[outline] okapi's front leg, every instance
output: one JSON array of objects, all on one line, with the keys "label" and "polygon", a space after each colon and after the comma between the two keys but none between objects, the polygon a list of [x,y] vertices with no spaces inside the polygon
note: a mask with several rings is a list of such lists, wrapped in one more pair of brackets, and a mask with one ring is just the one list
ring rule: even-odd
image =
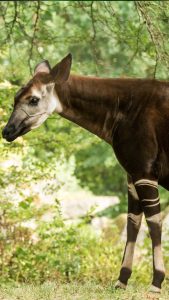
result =
[{"label": "okapi's front leg", "polygon": [[134,253],[135,244],[140,227],[142,218],[142,208],[134,185],[131,179],[131,178],[128,177],[128,207],[127,228],[127,240],[126,244],[123,258],[122,263],[122,265],[119,278],[115,286],[117,288],[126,288],[129,277],[130,278],[132,271],[132,265]]},{"label": "okapi's front leg", "polygon": [[157,181],[153,181],[148,179],[141,179],[135,182],[135,187],[140,200],[142,204],[142,206],[148,226],[151,239],[152,239],[153,259],[153,278],[152,285],[149,291],[156,292],[160,292],[162,283],[164,279],[165,275],[165,270],[163,260],[161,245],[162,220],[161,216],[159,196],[158,185]]}]

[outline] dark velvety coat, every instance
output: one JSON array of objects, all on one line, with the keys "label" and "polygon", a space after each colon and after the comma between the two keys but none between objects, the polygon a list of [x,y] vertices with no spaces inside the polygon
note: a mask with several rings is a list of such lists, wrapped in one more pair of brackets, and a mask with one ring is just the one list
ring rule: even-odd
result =
[{"label": "dark velvety coat", "polygon": [[128,173],[136,179],[148,175],[159,179],[159,183],[169,190],[169,82],[147,79],[105,79],[71,75],[68,82],[61,86],[56,86],[56,90],[63,104],[66,108],[63,115],[65,117],[85,128],[97,135],[113,146],[116,155],[121,164]]}]

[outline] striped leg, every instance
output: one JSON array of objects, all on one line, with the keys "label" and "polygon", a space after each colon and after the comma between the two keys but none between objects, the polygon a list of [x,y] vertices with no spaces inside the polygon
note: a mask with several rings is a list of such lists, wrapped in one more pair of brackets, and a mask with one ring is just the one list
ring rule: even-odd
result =
[{"label": "striped leg", "polygon": [[137,193],[142,204],[142,206],[148,226],[151,239],[152,239],[153,259],[153,278],[152,285],[150,289],[150,291],[155,292],[160,292],[162,282],[163,282],[165,275],[165,270],[163,260],[161,245],[161,241],[162,221],[161,216],[159,196],[158,189],[158,185],[157,181],[154,181],[146,179],[141,179],[135,182],[135,187],[137,191]]},{"label": "striped leg", "polygon": [[142,218],[142,208],[137,193],[133,184],[131,178],[128,178],[128,208],[127,229],[127,240],[126,244],[123,258],[122,263],[122,265],[119,278],[115,286],[117,288],[126,288],[127,282],[131,275],[132,271],[132,265],[134,253],[135,244],[140,227]]}]

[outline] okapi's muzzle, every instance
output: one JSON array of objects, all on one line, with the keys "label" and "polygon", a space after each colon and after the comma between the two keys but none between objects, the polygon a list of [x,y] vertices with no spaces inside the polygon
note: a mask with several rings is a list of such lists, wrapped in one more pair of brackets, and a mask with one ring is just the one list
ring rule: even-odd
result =
[{"label": "okapi's muzzle", "polygon": [[23,135],[29,131],[30,131],[30,125],[29,127],[26,121],[27,121],[27,117],[22,118],[24,119],[18,117],[18,113],[16,110],[16,112],[14,111],[11,116],[7,124],[2,131],[2,137],[8,141],[8,142],[12,142],[13,141],[18,137],[22,135]]},{"label": "okapi's muzzle", "polygon": [[2,133],[3,138],[7,140],[8,142],[12,142],[13,141],[18,137],[25,134],[26,133],[31,129],[24,127],[17,129],[16,130],[15,125],[9,125],[8,127],[8,123],[3,130]]},{"label": "okapi's muzzle", "polygon": [[4,137],[7,141],[10,140],[11,136],[15,133],[15,125],[13,124],[11,125],[6,125],[2,132],[3,139]]}]

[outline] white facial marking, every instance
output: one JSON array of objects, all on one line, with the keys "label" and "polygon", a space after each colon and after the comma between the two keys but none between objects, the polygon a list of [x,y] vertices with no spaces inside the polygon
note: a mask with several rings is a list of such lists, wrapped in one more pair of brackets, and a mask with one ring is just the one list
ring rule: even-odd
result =
[{"label": "white facial marking", "polygon": [[61,103],[57,94],[55,90],[56,89],[53,89],[52,94],[50,96],[49,107],[49,111],[52,113],[55,111],[59,113],[61,113],[63,109]]},{"label": "white facial marking", "polygon": [[34,88],[32,90],[32,96],[34,96],[38,98],[41,98],[42,94],[41,93],[38,89]]},{"label": "white facial marking", "polygon": [[34,123],[31,127],[31,129],[34,129],[38,127],[47,119],[48,115],[47,114],[43,114],[43,115],[39,117],[35,124]]},{"label": "white facial marking", "polygon": [[32,97],[34,96],[40,99],[37,106],[32,107],[28,105],[25,107],[23,107],[23,111],[25,111],[28,116],[30,116],[29,120],[28,121],[31,127],[29,128],[33,129],[38,127],[47,119],[49,115],[51,115],[54,111],[59,113],[62,112],[62,106],[58,96],[54,88],[54,83],[52,86],[52,84],[48,86],[44,85],[39,89],[34,87],[31,92],[32,92]]},{"label": "white facial marking", "polygon": [[55,111],[59,113],[63,111],[62,106],[58,96],[54,88],[52,90],[52,87],[50,92],[47,91],[46,86],[44,86],[41,93],[39,90],[35,89],[32,89],[32,95],[37,97],[41,99],[43,97],[45,101],[44,105],[46,106],[46,113],[50,115],[51,114]]}]

